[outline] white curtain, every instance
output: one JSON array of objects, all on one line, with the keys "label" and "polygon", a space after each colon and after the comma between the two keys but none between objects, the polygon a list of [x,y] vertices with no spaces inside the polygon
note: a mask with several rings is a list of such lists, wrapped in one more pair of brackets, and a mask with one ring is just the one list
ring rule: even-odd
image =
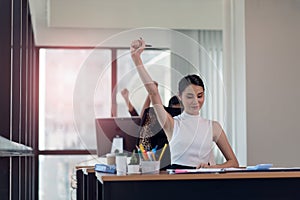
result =
[{"label": "white curtain", "polygon": [[[172,66],[183,73],[199,73],[204,82],[205,88],[205,95],[206,100],[201,112],[201,115],[205,118],[218,121],[223,127],[227,127],[226,113],[227,97],[225,87],[223,80],[223,39],[221,30],[179,30],[179,32],[184,34],[194,41],[186,45],[177,38],[176,39],[177,44],[182,49],[184,49],[185,56],[174,55],[172,59]],[[224,161],[223,156],[216,146],[214,149],[216,163],[220,163]],[[230,141],[232,137],[232,133],[228,132],[224,129]],[[196,50],[199,55],[194,56]],[[185,71],[181,70],[184,65]],[[186,60],[192,61],[188,63]],[[189,58],[185,60],[182,58]],[[195,65],[197,66],[190,66]]]},{"label": "white curtain", "polygon": [[[214,120],[218,121],[223,127],[226,122],[225,116],[226,106],[226,95],[225,86],[223,80],[223,46],[222,31],[208,30],[198,30],[198,42],[204,49],[200,51],[199,56],[199,71],[205,83],[206,91],[205,90],[206,98],[205,105],[201,113],[203,117]],[[219,150],[215,146],[214,151],[216,163],[222,163],[224,160],[224,158]],[[232,133],[225,131],[228,137],[228,138],[232,138],[231,135]]]}]

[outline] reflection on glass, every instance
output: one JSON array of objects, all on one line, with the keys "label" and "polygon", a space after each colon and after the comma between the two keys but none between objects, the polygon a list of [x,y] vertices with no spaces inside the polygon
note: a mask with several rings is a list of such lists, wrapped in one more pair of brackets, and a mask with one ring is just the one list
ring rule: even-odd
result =
[{"label": "reflection on glass", "polygon": [[[40,81],[39,132],[39,150],[62,149],[83,149],[88,146],[90,150],[96,148],[95,139],[95,134],[92,134],[90,130],[95,127],[94,123],[86,122],[84,118],[81,121],[83,125],[79,127],[76,127],[74,121],[74,112],[73,95],[76,82],[78,76],[86,66],[96,68],[105,68],[107,73],[101,74],[103,81],[107,84],[95,100],[95,104],[98,112],[110,113],[110,101],[106,98],[110,96],[111,81],[110,65],[106,65],[111,59],[111,50],[67,49],[40,49]],[[77,130],[86,133],[83,146]],[[88,82],[80,86],[87,88],[96,86],[89,85]],[[83,104],[81,109],[86,109],[86,106],[94,107],[94,105],[85,105]]]},{"label": "reflection on glass", "polygon": [[[118,66],[117,71],[117,79],[118,81],[115,89],[117,92],[117,117],[123,117],[130,116],[125,102],[120,93],[122,89],[127,88],[129,92],[129,98],[133,105],[140,114],[141,110],[147,95],[147,93],[138,75],[134,65],[131,59],[129,50],[118,50],[117,53]],[[167,105],[167,102],[171,96],[170,84],[171,78],[171,66],[170,62],[171,58],[171,54],[169,50],[145,50],[142,55],[145,66],[150,74],[155,80],[159,85],[159,90],[165,105]]]},{"label": "reflection on glass", "polygon": [[39,199],[46,200],[57,200],[76,199],[76,190],[71,186],[74,186],[75,176],[76,175],[75,166],[78,165],[84,161],[88,161],[94,159],[94,157],[90,155],[84,156],[60,156],[57,155],[53,156],[39,156]]}]

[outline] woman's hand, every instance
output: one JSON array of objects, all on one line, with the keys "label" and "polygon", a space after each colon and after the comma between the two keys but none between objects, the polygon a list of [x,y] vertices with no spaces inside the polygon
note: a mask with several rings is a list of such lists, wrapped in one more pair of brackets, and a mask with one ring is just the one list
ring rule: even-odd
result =
[{"label": "woman's hand", "polygon": [[129,99],[129,92],[127,88],[123,88],[125,89],[121,90],[121,95],[122,95],[124,99]]},{"label": "woman's hand", "polygon": [[210,168],[211,166],[207,163],[200,163],[196,168],[196,169],[203,168]]},{"label": "woman's hand", "polygon": [[145,48],[145,42],[141,37],[140,39],[132,41],[130,48],[131,54],[131,56],[136,66],[138,66],[142,64],[141,55],[142,51],[143,52]]},{"label": "woman's hand", "polygon": [[121,92],[121,94],[123,97],[126,103],[129,104],[129,90],[128,92],[127,88],[124,88]]}]

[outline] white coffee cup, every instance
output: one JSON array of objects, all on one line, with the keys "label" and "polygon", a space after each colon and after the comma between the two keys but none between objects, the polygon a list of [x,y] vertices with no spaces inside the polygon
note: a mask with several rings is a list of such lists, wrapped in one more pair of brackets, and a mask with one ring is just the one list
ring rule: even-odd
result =
[{"label": "white coffee cup", "polygon": [[109,154],[106,154],[107,164],[110,165],[115,165],[115,161],[116,157],[115,154],[111,153],[107,153]]},{"label": "white coffee cup", "polygon": [[117,175],[126,175],[127,171],[127,155],[121,154],[117,154],[116,157],[116,165]]}]

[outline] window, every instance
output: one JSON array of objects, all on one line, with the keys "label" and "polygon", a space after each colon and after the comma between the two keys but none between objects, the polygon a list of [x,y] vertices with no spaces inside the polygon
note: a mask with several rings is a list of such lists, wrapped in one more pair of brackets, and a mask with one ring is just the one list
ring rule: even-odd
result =
[{"label": "window", "polygon": [[[115,89],[117,92],[117,116],[123,117],[124,116],[130,116],[128,112],[127,107],[120,93],[123,88],[127,88],[130,93],[130,100],[137,110],[139,114],[147,96],[147,92],[137,73],[128,50],[117,50],[117,58],[118,63],[117,72],[117,79],[118,81]],[[168,106],[168,101],[171,97],[170,83],[171,77],[171,70],[170,57],[171,55],[169,50],[146,50],[142,55],[145,66],[150,74],[159,84],[159,90],[165,105]]]},{"label": "window", "polygon": [[[137,110],[141,109],[143,102],[139,99],[145,99],[146,92],[137,75],[131,76],[133,72],[134,68],[128,49],[107,48],[105,49],[92,49],[85,48],[81,49],[61,48],[40,48],[40,60],[39,123],[39,198],[44,200],[51,199],[63,200],[72,198],[71,187],[71,178],[73,171],[75,165],[83,161],[93,159],[94,156],[92,151],[96,150],[95,130],[94,117],[110,117],[114,99],[117,101],[117,116],[129,116],[125,103],[119,93],[123,87],[127,87],[131,93],[131,99]],[[168,100],[170,96],[170,54],[168,50],[146,50],[144,54],[145,65],[161,84],[160,89],[164,98]],[[157,65],[164,66],[164,73],[156,72]],[[111,94],[115,89],[117,92],[115,97]],[[92,114],[85,111],[92,110]],[[93,116],[84,116],[88,113]]]},{"label": "window", "polygon": [[[93,50],[94,55],[92,59],[89,59],[92,50],[86,49],[75,50],[73,49],[40,49],[40,89],[39,140],[39,150],[46,150],[69,149],[84,149],[82,142],[78,136],[77,127],[75,127],[73,110],[74,104],[74,95],[73,95],[78,74],[80,73],[87,59],[91,67],[98,67],[105,63],[107,59],[111,59],[111,54],[110,50]],[[105,114],[110,113],[107,97],[110,97],[110,79],[110,68],[109,66],[103,77],[105,83],[95,103],[97,106],[99,112]],[[92,138],[86,145],[92,148],[96,148]],[[86,124],[86,127],[78,127],[88,130],[89,126],[93,126],[93,124]],[[91,87],[88,85],[83,85],[83,87]],[[94,59],[97,55],[98,59]],[[80,109],[85,109],[84,107]]]}]

